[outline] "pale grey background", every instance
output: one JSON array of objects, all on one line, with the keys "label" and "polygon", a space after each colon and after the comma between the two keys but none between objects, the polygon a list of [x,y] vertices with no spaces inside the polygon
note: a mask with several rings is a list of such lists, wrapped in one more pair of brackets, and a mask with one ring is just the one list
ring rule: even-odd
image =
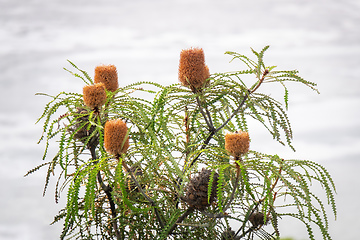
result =
[{"label": "pale grey background", "polygon": [[[278,154],[285,157],[314,160],[326,166],[336,181],[338,192],[336,197],[339,214],[337,222],[329,213],[331,231],[334,240],[358,240],[357,227],[360,223],[357,205],[360,181],[358,176],[360,152],[360,69],[360,0],[254,0],[250,1],[228,0],[217,1],[193,0],[134,0],[130,1],[102,0],[0,0],[0,195],[0,240],[26,240],[58,239],[62,225],[48,226],[60,206],[54,203],[52,186],[44,199],[41,194],[46,172],[41,171],[24,179],[23,175],[31,168],[41,163],[43,145],[35,145],[41,133],[41,126],[34,124],[48,98],[35,96],[36,91],[55,94],[62,90],[81,92],[82,82],[74,78],[61,68],[70,66],[65,59],[69,59],[93,75],[93,68],[100,63],[117,65],[121,86],[137,81],[144,80],[168,84],[176,82],[179,51],[192,46],[203,47],[211,73],[238,69],[242,66],[239,62],[227,63],[231,59],[222,53],[229,50],[250,54],[250,47],[259,50],[266,45],[272,45],[264,58],[269,65],[275,64],[282,69],[298,69],[304,78],[319,83],[320,95],[304,87],[290,87],[291,103],[289,113],[294,132],[294,144],[298,152],[294,153],[273,142],[263,128],[251,129],[252,140],[251,147],[255,150]],[[280,223],[283,236],[292,236],[298,239],[307,239],[306,230],[302,225],[284,218]]]}]

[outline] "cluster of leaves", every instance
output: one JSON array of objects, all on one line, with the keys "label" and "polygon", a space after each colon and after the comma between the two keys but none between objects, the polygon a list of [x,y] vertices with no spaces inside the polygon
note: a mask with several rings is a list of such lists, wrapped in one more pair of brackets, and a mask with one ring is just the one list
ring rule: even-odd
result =
[{"label": "cluster of leaves", "polygon": [[[324,239],[331,239],[328,230],[328,219],[323,201],[310,190],[312,182],[319,182],[324,188],[327,200],[336,216],[336,209],[334,199],[335,186],[329,174],[323,166],[309,160],[285,160],[280,157],[251,151],[240,160],[232,161],[224,147],[224,133],[240,130],[251,132],[248,127],[248,119],[254,119],[260,122],[276,141],[293,149],[291,128],[287,113],[289,92],[285,84],[289,81],[297,82],[316,90],[316,85],[299,77],[296,71],[276,71],[274,66],[265,66],[263,56],[268,47],[259,52],[254,51],[256,61],[235,52],[226,52],[234,59],[244,63],[247,69],[240,71],[212,74],[204,88],[196,93],[179,84],[164,86],[151,82],[138,82],[120,88],[115,92],[107,92],[107,103],[95,112],[83,105],[82,94],[63,92],[55,96],[45,95],[51,98],[38,121],[43,121],[43,134],[40,141],[45,141],[44,159],[48,159],[48,146],[53,139],[58,141],[58,151],[51,161],[44,163],[29,171],[27,175],[43,167],[48,166],[44,192],[48,186],[51,175],[57,174],[55,197],[57,203],[61,192],[67,191],[67,204],[54,219],[54,223],[63,220],[65,224],[60,238],[92,239],[185,239],[227,239],[223,233],[230,228],[230,220],[239,222],[234,239],[252,239],[256,236],[262,239],[274,239],[279,237],[278,221],[280,217],[287,216],[297,218],[306,225],[310,239],[315,239],[312,228],[318,225]],[[194,210],[181,200],[190,178],[203,167],[219,173],[216,191],[217,201],[205,210]],[[119,159],[115,159],[105,151],[103,135],[105,121],[116,118],[124,119],[129,127],[130,149]],[[257,91],[261,84],[276,82],[285,88],[284,98],[280,101]],[[255,212],[263,213],[265,223],[270,221],[274,232],[268,233],[259,225],[252,224],[248,219]],[[68,71],[88,84],[94,83],[89,75],[70,62],[81,74]],[[141,174],[133,174],[123,167],[125,162],[133,169],[141,169]],[[255,81],[245,82],[243,75],[253,76]],[[212,195],[212,176],[207,195]],[[144,99],[144,95],[148,96],[151,100]],[[279,198],[286,198],[285,203]],[[280,207],[286,210],[279,212]]]}]

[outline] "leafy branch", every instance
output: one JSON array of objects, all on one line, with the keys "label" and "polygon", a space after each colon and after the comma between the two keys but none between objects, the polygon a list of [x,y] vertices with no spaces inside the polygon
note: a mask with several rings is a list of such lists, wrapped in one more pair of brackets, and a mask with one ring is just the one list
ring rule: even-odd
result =
[{"label": "leafy branch", "polygon": [[[275,155],[270,155],[250,150],[249,144],[251,132],[247,121],[254,120],[260,122],[276,141],[295,150],[292,144],[293,133],[287,113],[290,93],[286,82],[295,82],[306,86],[317,92],[316,84],[305,80],[299,76],[297,71],[277,70],[275,66],[266,65],[263,58],[268,46],[258,52],[252,49],[255,59],[235,52],[226,52],[234,61],[239,60],[246,68],[238,71],[211,74],[205,63],[202,49],[193,48],[181,51],[179,67],[179,83],[165,86],[149,81],[133,83],[123,87],[118,87],[116,67],[112,65],[102,65],[95,68],[95,75],[93,80],[87,72],[68,61],[76,71],[64,69],[84,82],[83,94],[62,92],[57,95],[37,94],[50,98],[37,122],[43,122],[43,132],[38,143],[45,142],[44,159],[48,158],[50,144],[55,141],[59,149],[51,159],[27,172],[27,176],[47,166],[44,194],[52,176],[58,174],[55,189],[55,201],[57,202],[61,192],[66,191],[67,204],[54,219],[54,223],[64,219],[64,225],[60,239],[185,239],[253,239],[255,235],[261,239],[275,239],[279,236],[278,221],[284,217],[295,217],[306,226],[310,239],[314,240],[313,226],[317,226],[325,240],[330,239],[328,217],[324,204],[329,204],[336,218],[337,212],[335,201],[335,185],[328,171],[320,164],[307,160],[287,160]],[[261,92],[261,85],[278,83],[284,90],[283,99],[277,99]],[[311,184],[319,182],[325,192],[325,202],[311,191]],[[239,228],[231,231],[229,219],[237,221]],[[262,226],[271,224],[274,232],[269,234]]]}]

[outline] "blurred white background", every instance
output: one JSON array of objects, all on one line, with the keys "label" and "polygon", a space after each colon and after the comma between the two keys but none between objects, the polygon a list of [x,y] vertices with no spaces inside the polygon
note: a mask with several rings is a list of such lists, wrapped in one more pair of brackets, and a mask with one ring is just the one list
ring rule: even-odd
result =
[{"label": "blurred white background", "polygon": [[[338,217],[336,222],[329,211],[330,231],[335,240],[358,240],[357,227],[360,223],[357,202],[360,196],[358,171],[360,166],[360,27],[360,0],[255,0],[251,1],[231,0],[151,0],[101,0],[0,0],[0,214],[0,240],[27,240],[58,239],[62,225],[48,226],[63,203],[55,205],[52,186],[46,196],[42,198],[45,170],[40,171],[26,178],[22,177],[28,170],[41,163],[43,145],[36,145],[42,130],[41,125],[34,125],[48,99],[34,95],[37,91],[55,94],[61,91],[81,92],[83,84],[61,68],[70,67],[66,60],[70,60],[92,75],[95,66],[102,63],[117,65],[120,85],[126,85],[133,82],[144,80],[167,84],[177,82],[177,71],[179,54],[182,48],[200,47],[204,49],[207,63],[212,73],[239,69],[243,67],[239,62],[228,63],[230,58],[222,53],[229,50],[251,55],[250,47],[260,51],[266,44],[271,46],[264,57],[267,65],[277,65],[279,69],[298,69],[303,78],[318,83],[320,95],[304,87],[290,87],[290,104],[289,115],[293,126],[295,153],[274,142],[264,129],[250,129],[252,149],[291,158],[308,159],[321,163],[331,172],[336,184],[338,193],[337,197]],[[283,237],[290,236],[296,239],[308,239],[305,227],[289,219],[283,219],[280,224]]]}]

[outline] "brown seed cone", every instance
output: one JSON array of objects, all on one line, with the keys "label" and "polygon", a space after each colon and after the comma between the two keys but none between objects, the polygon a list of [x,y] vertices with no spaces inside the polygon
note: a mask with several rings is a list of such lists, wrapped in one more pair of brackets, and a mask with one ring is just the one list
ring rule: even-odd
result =
[{"label": "brown seed cone", "polygon": [[106,101],[106,96],[105,85],[102,83],[98,83],[94,85],[88,85],[83,88],[83,98],[85,105],[91,108],[91,109],[100,108]]},{"label": "brown seed cone", "polygon": [[182,199],[186,202],[192,207],[199,210],[203,210],[209,206],[215,200],[216,196],[216,192],[218,179],[219,175],[215,172],[213,177],[212,188],[210,197],[210,201],[208,201],[208,189],[210,177],[212,173],[212,171],[203,168],[201,172],[197,175],[191,179],[187,187],[187,190],[185,195]]},{"label": "brown seed cone", "polygon": [[71,115],[75,118],[75,122],[74,125],[68,128],[69,132],[74,134],[74,138],[84,143],[87,142],[88,145],[92,144],[97,145],[98,143],[98,137],[99,136],[95,135],[90,139],[91,140],[87,139],[92,134],[96,127],[92,124],[89,129],[90,122],[89,124],[89,111],[83,108],[78,108],[76,109],[78,110]]},{"label": "brown seed cone", "polygon": [[227,133],[225,136],[225,148],[230,154],[236,158],[243,154],[247,153],[249,150],[249,145],[250,141],[248,132],[237,131],[234,133]]},{"label": "brown seed cone", "polygon": [[189,48],[191,49],[182,50],[180,54],[179,69],[179,80],[184,86],[189,87],[194,91],[203,87],[206,80],[210,75],[209,68],[205,64],[205,59],[203,49],[199,48]]},{"label": "brown seed cone", "polygon": [[129,139],[128,137],[125,139],[128,129],[126,125],[126,123],[119,119],[115,120],[110,120],[106,122],[104,129],[104,142],[105,148],[107,152],[116,156],[118,156],[126,152],[129,146]]},{"label": "brown seed cone", "polygon": [[95,72],[94,81],[96,83],[104,83],[106,89],[113,92],[117,90],[119,86],[118,83],[118,76],[116,67],[113,65],[100,65],[95,68]]},{"label": "brown seed cone", "polygon": [[258,227],[268,223],[269,218],[266,218],[266,222],[264,222],[264,214],[260,212],[256,212],[258,211],[254,212],[249,216],[249,221],[251,222],[254,227]]}]

